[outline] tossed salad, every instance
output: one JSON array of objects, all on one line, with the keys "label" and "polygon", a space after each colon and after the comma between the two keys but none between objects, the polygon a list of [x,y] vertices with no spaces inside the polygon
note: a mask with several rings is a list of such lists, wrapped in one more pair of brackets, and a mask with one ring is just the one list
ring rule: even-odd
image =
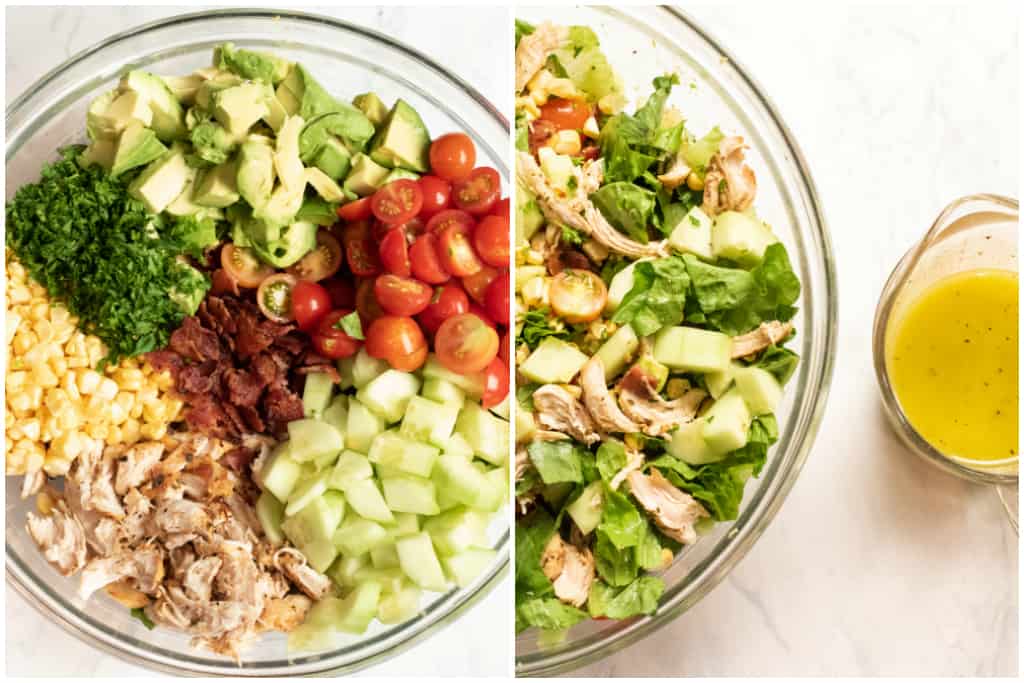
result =
[{"label": "tossed salad", "polygon": [[516,22],[516,389],[516,631],[532,627],[558,632],[588,618],[622,619],[656,612],[665,584],[657,575],[714,523],[736,518],[747,479],[758,475],[777,436],[776,411],[799,357],[783,345],[791,338],[800,286],[784,247],[755,210],[756,176],[745,162],[743,138],[714,129],[698,137],[687,127],[683,112],[668,103],[679,78],[671,73],[653,78],[653,92],[630,113],[623,88],[590,28]]}]

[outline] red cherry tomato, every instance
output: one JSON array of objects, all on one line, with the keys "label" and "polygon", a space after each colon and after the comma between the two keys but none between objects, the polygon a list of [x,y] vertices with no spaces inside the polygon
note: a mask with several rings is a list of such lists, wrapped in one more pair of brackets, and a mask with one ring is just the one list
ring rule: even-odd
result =
[{"label": "red cherry tomato", "polygon": [[466,291],[473,300],[481,305],[485,303],[485,298],[486,292],[492,281],[500,275],[501,271],[484,264],[479,271],[472,275],[462,278],[461,282]]},{"label": "red cherry tomato", "polygon": [[286,270],[301,280],[320,281],[335,274],[340,268],[343,256],[341,247],[335,237],[325,230],[320,230],[316,235],[317,246],[307,254],[297,263]]},{"label": "red cherry tomato", "polygon": [[499,356],[507,366],[509,365],[510,349],[510,334],[507,329],[505,333],[502,337],[499,347]]},{"label": "red cherry tomato", "polygon": [[587,120],[593,113],[592,108],[582,101],[559,98],[551,98],[541,108],[541,114],[540,118],[553,124],[557,130],[578,130],[582,129]]},{"label": "red cherry tomato", "polygon": [[416,181],[408,179],[400,179],[391,182],[378,189],[372,197],[371,205],[374,216],[382,222],[394,225],[400,224],[411,219],[419,213],[423,202],[423,196],[419,186]]},{"label": "red cherry tomato", "polygon": [[347,224],[343,231],[343,242],[349,268],[353,274],[359,277],[370,277],[379,273],[381,268],[376,247],[371,236],[371,229],[367,220]]},{"label": "red cherry tomato", "polygon": [[429,232],[416,238],[409,250],[412,275],[421,281],[431,284],[440,284],[450,279],[449,273],[444,269],[438,256],[437,237]]},{"label": "red cherry tomato", "polygon": [[475,302],[471,301],[469,312],[475,315],[479,318],[491,328],[497,330],[497,325],[490,316],[485,308]]},{"label": "red cherry tomato", "polygon": [[443,179],[453,181],[468,177],[475,164],[476,158],[475,146],[469,136],[463,133],[449,133],[438,138],[432,142],[429,152],[430,163],[433,174]]},{"label": "red cherry tomato", "polygon": [[337,209],[337,213],[340,218],[347,222],[353,222],[365,220],[371,217],[372,213],[372,196],[362,198],[345,204]]},{"label": "red cherry tomato", "polygon": [[401,227],[396,227],[389,230],[380,242],[379,249],[380,261],[385,271],[405,278],[411,276],[411,267],[405,230]]},{"label": "red cherry tomato", "polygon": [[427,306],[417,317],[418,321],[425,331],[433,334],[446,319],[469,311],[469,300],[464,290],[457,283],[450,283],[437,287]]},{"label": "red cherry tomato", "polygon": [[435,336],[434,347],[439,362],[445,367],[453,372],[464,374],[480,372],[497,356],[499,341],[496,331],[476,315],[469,313],[454,316],[442,323]]},{"label": "red cherry tomato", "polygon": [[326,289],[330,297],[333,308],[353,308],[355,304],[355,287],[346,279],[335,277],[321,281],[319,284]]},{"label": "red cherry tomato", "polygon": [[352,309],[338,309],[325,314],[316,327],[316,333],[312,337],[312,342],[317,353],[328,358],[337,359],[348,357],[354,355],[362,345],[362,341],[349,335],[344,329],[342,319],[352,313]]},{"label": "red cherry tomato", "polygon": [[464,211],[453,209],[447,209],[438,213],[429,219],[426,225],[426,231],[431,233],[438,234],[448,227],[457,226],[471,233],[476,226],[476,221],[471,215]]},{"label": "red cherry tomato", "polygon": [[228,276],[241,287],[252,288],[258,287],[263,280],[275,273],[274,269],[260,260],[256,253],[249,249],[231,244],[227,244],[222,248],[220,256],[221,266]]},{"label": "red cherry tomato", "polygon": [[391,274],[385,274],[377,277],[374,287],[375,298],[383,309],[391,315],[404,316],[413,316],[423,311],[429,304],[433,291],[429,285],[411,278],[401,277]]},{"label": "red cherry tomato", "polygon": [[386,360],[395,370],[412,371],[421,366],[425,360],[427,346],[425,337],[413,318],[400,316],[383,316],[372,323],[366,333],[366,348],[369,355]]},{"label": "red cherry tomato", "polygon": [[307,332],[313,330],[330,310],[331,306],[331,298],[327,290],[317,283],[304,280],[300,280],[292,290],[292,311],[297,324],[300,329]]},{"label": "red cherry tomato", "polygon": [[451,193],[451,183],[435,175],[424,175],[418,181],[423,198],[420,216],[427,219],[448,207]]},{"label": "red cherry tomato", "polygon": [[510,292],[509,277],[496,277],[487,288],[485,298],[485,307],[490,316],[498,323],[508,326],[510,317]]},{"label": "red cherry tomato", "polygon": [[456,208],[466,211],[474,216],[488,214],[500,196],[500,177],[495,169],[488,167],[479,167],[472,170],[468,178],[453,183],[452,200]]},{"label": "red cherry tomato", "polygon": [[509,378],[508,367],[500,357],[495,357],[484,370],[484,389],[481,400],[482,407],[486,409],[493,407],[501,403],[509,393]]},{"label": "red cherry tomato", "polygon": [[510,258],[509,235],[509,222],[507,218],[488,214],[481,219],[473,236],[474,245],[478,254],[483,261],[491,266],[508,268]]},{"label": "red cherry tomato", "polygon": [[439,261],[446,271],[455,277],[463,277],[475,274],[481,270],[483,265],[473,249],[468,231],[463,225],[450,225],[439,233],[437,244],[437,253]]},{"label": "red cherry tomato", "polygon": [[508,222],[510,219],[510,199],[506,196],[505,198],[499,199],[492,208],[489,215],[498,216],[503,216]]},{"label": "red cherry tomato", "polygon": [[361,318],[364,329],[368,327],[374,320],[386,314],[376,299],[374,289],[375,282],[373,278],[361,281],[357,289],[355,300],[356,308]]}]

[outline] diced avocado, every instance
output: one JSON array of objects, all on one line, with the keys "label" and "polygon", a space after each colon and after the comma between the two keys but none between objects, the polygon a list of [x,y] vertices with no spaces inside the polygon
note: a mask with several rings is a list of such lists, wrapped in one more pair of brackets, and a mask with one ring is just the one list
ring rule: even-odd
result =
[{"label": "diced avocado", "polygon": [[301,108],[301,100],[287,87],[284,81],[278,85],[275,91],[275,98],[284,110],[287,115],[297,115]]},{"label": "diced avocado", "polygon": [[716,216],[711,232],[712,242],[712,250],[714,257],[728,259],[745,266],[754,266],[761,262],[765,251],[768,246],[778,241],[774,234],[761,222],[745,214],[733,211],[725,211]]},{"label": "diced avocado", "polygon": [[516,210],[516,237],[517,243],[528,241],[544,223],[544,218],[534,194],[517,179]]},{"label": "diced avocado", "polygon": [[709,448],[716,454],[728,453],[746,445],[751,421],[750,411],[740,393],[734,388],[726,393],[714,403],[703,417],[704,423],[702,435]]},{"label": "diced avocado", "polygon": [[314,223],[299,221],[290,224],[284,227],[280,239],[269,244],[264,248],[257,245],[253,245],[259,255],[270,264],[278,268],[287,268],[298,261],[316,246],[316,235],[318,228]]},{"label": "diced avocado", "polygon": [[184,105],[188,106],[194,104],[197,92],[199,88],[205,80],[200,74],[192,74],[185,76],[162,76],[161,78],[175,97]]},{"label": "diced avocado", "polygon": [[639,339],[635,332],[629,324],[624,324],[608,339],[602,345],[594,355],[602,359],[606,381],[610,382],[615,377],[622,372],[633,356],[639,346]]},{"label": "diced avocado", "polygon": [[571,343],[552,337],[546,337],[519,368],[519,372],[532,381],[543,384],[552,383],[569,383],[590,358]]},{"label": "diced avocado", "polygon": [[728,367],[720,371],[706,373],[704,377],[705,384],[711,397],[717,399],[723,394],[733,385],[736,371],[743,367],[740,363],[732,362]]},{"label": "diced avocado", "polygon": [[201,172],[201,176],[197,179],[192,199],[195,204],[206,207],[223,208],[236,203],[240,197],[237,187],[237,164],[232,160]]},{"label": "diced avocado", "polygon": [[304,170],[304,177],[306,182],[315,189],[318,194],[326,201],[330,202],[339,203],[345,201],[347,197],[342,188],[333,180],[321,170],[315,167],[311,167]]},{"label": "diced avocado", "polygon": [[117,137],[119,130],[111,127],[110,122],[105,115],[110,105],[119,94],[119,90],[113,90],[104,93],[92,100],[87,111],[86,121],[87,133],[90,140],[111,139]]},{"label": "diced avocado", "polygon": [[710,447],[704,439],[705,417],[700,417],[693,421],[680,425],[678,429],[672,433],[666,448],[667,452],[682,461],[692,465],[700,465],[720,460],[725,457],[725,452],[717,452]]},{"label": "diced avocado", "polygon": [[254,208],[263,207],[269,200],[273,190],[275,174],[274,159],[274,153],[271,147],[261,142],[247,141],[240,145],[237,162],[237,186],[239,194]]},{"label": "diced avocado", "polygon": [[77,159],[79,163],[84,169],[94,164],[100,166],[108,171],[112,168],[117,144],[117,140],[97,138],[93,140]]},{"label": "diced avocado", "polygon": [[168,150],[160,141],[152,130],[144,127],[138,122],[131,122],[120,135],[114,150],[114,154],[110,168],[111,175],[116,177],[127,170],[148,164],[162,157]]},{"label": "diced avocado", "polygon": [[370,92],[358,95],[353,99],[352,104],[358,109],[372,122],[375,127],[381,126],[384,122],[388,114],[388,108],[379,97],[376,93]]},{"label": "diced avocado", "polygon": [[429,171],[429,158],[430,136],[418,113],[407,102],[398,99],[371,143],[369,150],[371,156],[377,163],[390,168],[401,168],[422,173]]},{"label": "diced avocado", "polygon": [[634,271],[637,264],[651,259],[643,258],[631,263],[613,276],[608,288],[608,298],[604,311],[607,316],[614,313],[623,299],[633,287],[634,283]]},{"label": "diced avocado", "polygon": [[269,95],[267,88],[259,83],[249,82],[218,91],[213,94],[213,113],[216,119],[232,134],[238,136],[243,135],[248,132],[250,127],[269,113],[267,102]]},{"label": "diced avocado", "polygon": [[196,155],[202,159],[212,164],[221,164],[227,161],[238,145],[237,138],[226,130],[222,125],[213,121],[205,121],[198,124],[191,129],[190,138]]},{"label": "diced avocado", "polygon": [[657,391],[661,391],[664,387],[668,379],[669,374],[669,370],[666,366],[659,362],[651,354],[644,354],[636,361],[635,365],[646,375],[653,380],[653,385]]},{"label": "diced avocado", "polygon": [[752,415],[760,415],[774,412],[783,396],[783,390],[777,379],[770,372],[758,367],[744,367],[735,372],[736,391],[743,397]]},{"label": "diced avocado", "polygon": [[172,286],[168,293],[168,298],[172,301],[187,315],[194,315],[205,296],[210,286],[209,278],[187,263],[180,260],[174,264],[175,276],[179,281],[179,285]]},{"label": "diced avocado", "polygon": [[722,333],[688,327],[665,327],[656,334],[654,343],[653,354],[656,360],[674,370],[686,372],[700,372],[704,373],[724,370],[729,366],[731,355],[731,337]]},{"label": "diced avocado", "polygon": [[302,206],[304,199],[304,185],[296,188],[291,188],[279,183],[272,193],[268,201],[259,206],[253,207],[253,216],[258,219],[270,223],[283,226],[292,223]]},{"label": "diced avocado", "polygon": [[596,528],[601,520],[603,509],[604,486],[602,481],[598,480],[593,482],[582,491],[577,499],[565,507],[567,512],[584,535],[588,534]]},{"label": "diced avocado", "polygon": [[[102,96],[93,101],[87,114],[87,128],[94,139],[115,137],[129,125],[134,122],[144,127],[151,126],[153,115],[147,100],[137,92],[129,90],[121,93],[108,102],[106,96]],[[100,109],[104,104],[108,105],[101,111]]]},{"label": "diced avocado", "polygon": [[303,118],[296,116],[290,116],[285,121],[278,133],[274,158],[274,164],[281,183],[289,192],[301,192],[305,186],[305,179],[303,175],[303,164],[300,158],[299,149],[299,139],[304,123]]},{"label": "diced avocado", "polygon": [[321,114],[338,111],[344,108],[355,111],[353,107],[339,102],[332,97],[316,80],[305,67],[296,63],[279,86],[288,90],[299,104],[297,111],[292,113],[299,113],[307,122]]},{"label": "diced avocado", "polygon": [[351,169],[343,184],[344,188],[360,196],[367,196],[374,193],[383,183],[388,174],[389,169],[377,163],[367,155],[361,153],[355,155]]},{"label": "diced avocado", "polygon": [[143,71],[136,70],[128,72],[122,79],[121,84],[122,90],[136,91],[148,104],[152,112],[151,126],[161,141],[166,142],[183,139],[187,133],[184,121],[184,110],[182,105],[160,77]]},{"label": "diced avocado", "polygon": [[328,227],[334,225],[338,219],[336,211],[338,204],[330,203],[325,201],[319,197],[310,197],[304,199],[302,206],[296,216],[296,220],[311,222],[323,227]]},{"label": "diced avocado", "polygon": [[680,252],[693,254],[704,260],[712,260],[714,256],[712,249],[712,219],[699,207],[694,207],[683,216],[671,231],[668,242],[670,246]]},{"label": "diced avocado", "polygon": [[267,106],[267,115],[262,119],[276,134],[290,114],[281,103],[279,99],[275,96],[269,96],[266,102]]},{"label": "diced avocado", "polygon": [[141,201],[151,213],[157,214],[161,212],[182,193],[189,178],[189,171],[182,149],[175,147],[170,150],[159,159],[151,163],[129,186],[128,192]]},{"label": "diced avocado", "polygon": [[570,156],[558,154],[551,147],[542,147],[537,151],[541,170],[547,178],[551,187],[566,194],[570,194],[570,181],[574,176],[574,165]]},{"label": "diced avocado", "polygon": [[237,48],[231,43],[223,43],[215,49],[213,62],[215,66],[221,69],[226,69],[246,79],[255,80],[260,80],[270,85],[277,85],[285,78],[292,68],[293,63],[271,54]]},{"label": "diced avocado", "polygon": [[335,181],[341,180],[348,172],[351,165],[351,156],[346,146],[337,138],[332,135],[326,141],[313,161],[314,165]]},{"label": "diced avocado", "polygon": [[195,107],[205,112],[212,112],[214,104],[214,96],[216,93],[229,88],[237,86],[243,83],[242,79],[236,75],[229,72],[221,72],[204,81],[197,90],[195,98]]},{"label": "diced avocado", "polygon": [[299,137],[299,150],[302,160],[307,163],[313,160],[320,152],[330,138],[339,138],[351,152],[362,150],[374,134],[373,124],[359,111],[346,104],[330,112],[321,114],[312,119],[306,119],[307,123]]},{"label": "diced avocado", "polygon": [[200,175],[199,169],[189,167],[190,175],[182,192],[164,211],[171,215],[179,217],[190,216],[194,217],[205,225],[210,223],[213,236],[211,241],[197,246],[204,247],[216,242],[216,228],[215,221],[223,220],[223,212],[218,208],[203,207],[193,202],[194,194]]},{"label": "diced avocado", "polygon": [[419,179],[420,175],[411,171],[400,168],[395,168],[390,171],[383,181],[382,186],[397,180],[406,179],[415,181]]}]

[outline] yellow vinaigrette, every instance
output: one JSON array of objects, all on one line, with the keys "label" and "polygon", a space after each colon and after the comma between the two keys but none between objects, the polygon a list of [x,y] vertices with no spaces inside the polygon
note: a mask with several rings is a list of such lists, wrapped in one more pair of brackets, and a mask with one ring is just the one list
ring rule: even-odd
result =
[{"label": "yellow vinaigrette", "polygon": [[927,441],[943,454],[978,460],[998,460],[1018,456],[1018,278],[1015,272],[992,269],[978,269],[955,274],[933,284],[908,306],[907,313],[895,323],[887,350],[889,373],[897,399],[912,426]]}]

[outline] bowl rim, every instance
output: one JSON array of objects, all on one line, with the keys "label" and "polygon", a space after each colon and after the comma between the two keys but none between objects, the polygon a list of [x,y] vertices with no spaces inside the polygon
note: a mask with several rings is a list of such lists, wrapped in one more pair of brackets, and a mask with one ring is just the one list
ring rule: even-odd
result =
[{"label": "bowl rim", "polygon": [[[709,568],[707,559],[701,566],[705,581],[685,599],[665,612],[660,609],[653,617],[646,617],[636,626],[624,631],[611,634],[581,651],[566,652],[525,664],[516,653],[516,676],[553,676],[605,659],[664,627],[710,593],[748,553],[775,517],[796,481],[811,451],[824,415],[832,382],[838,331],[838,280],[831,239],[820,196],[810,171],[810,165],[790,129],[765,91],[742,62],[690,14],[674,6],[642,7],[671,21],[679,21],[732,66],[742,85],[763,108],[770,126],[774,126],[785,148],[792,157],[792,167],[798,175],[809,202],[808,208],[822,248],[820,253],[825,290],[822,294],[825,304],[824,349],[817,393],[812,397],[804,437],[795,445],[790,477],[781,480],[762,510],[762,514],[745,527],[734,531],[723,553],[714,559],[722,561]],[[608,7],[594,7],[613,16],[619,11]],[[644,22],[649,18],[626,15],[628,19]]]},{"label": "bowl rim", "polygon": [[[121,660],[152,670],[178,675],[197,676],[220,675],[239,676],[348,674],[361,670],[402,653],[454,622],[457,618],[492,592],[509,575],[511,524],[497,541],[498,561],[469,592],[455,587],[433,600],[443,602],[443,611],[432,616],[422,628],[411,633],[391,634],[397,641],[389,647],[350,663],[340,665],[330,661],[331,653],[321,653],[308,663],[297,667],[289,663],[272,667],[268,665],[231,669],[181,662],[171,663],[150,659],[123,646],[119,632],[102,638],[88,623],[77,623],[50,599],[42,600],[26,579],[10,543],[6,543],[7,581],[43,618],[49,618],[77,639]],[[355,23],[315,13],[287,9],[225,8],[181,13],[135,25],[97,42],[66,59],[28,85],[5,109],[6,130],[10,131],[18,116],[34,95],[83,62],[122,42],[153,32],[225,17],[258,20],[286,20],[359,34],[403,55],[459,89],[500,126],[509,131],[509,120],[494,104],[473,86],[422,52],[377,30]],[[9,136],[4,154],[8,162],[11,151]],[[42,593],[51,592],[44,585]]]}]

